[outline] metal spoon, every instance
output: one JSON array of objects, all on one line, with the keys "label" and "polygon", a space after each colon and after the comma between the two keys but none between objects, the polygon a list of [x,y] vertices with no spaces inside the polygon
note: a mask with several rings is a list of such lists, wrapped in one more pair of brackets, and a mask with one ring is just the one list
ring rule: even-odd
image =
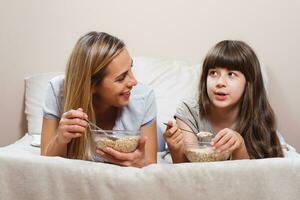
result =
[{"label": "metal spoon", "polygon": [[[119,138],[109,134],[104,130],[99,127],[95,124],[89,121],[90,120],[86,120],[84,121],[88,122],[89,127],[90,131],[94,131],[99,132],[103,134],[108,138],[115,141],[116,140],[120,139]],[[95,129],[92,129],[93,126]]]},{"label": "metal spoon", "polygon": [[[180,130],[188,132],[195,134],[194,132],[189,130],[183,129],[178,127]],[[163,123],[164,125],[169,126],[168,123]]]}]

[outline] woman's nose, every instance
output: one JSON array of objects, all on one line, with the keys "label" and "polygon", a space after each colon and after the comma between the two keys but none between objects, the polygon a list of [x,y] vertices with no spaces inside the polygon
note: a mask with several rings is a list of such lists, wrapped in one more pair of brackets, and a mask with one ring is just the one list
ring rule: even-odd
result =
[{"label": "woman's nose", "polygon": [[130,73],[129,77],[128,86],[128,87],[132,87],[136,85],[137,83],[137,81],[134,76],[133,73]]}]

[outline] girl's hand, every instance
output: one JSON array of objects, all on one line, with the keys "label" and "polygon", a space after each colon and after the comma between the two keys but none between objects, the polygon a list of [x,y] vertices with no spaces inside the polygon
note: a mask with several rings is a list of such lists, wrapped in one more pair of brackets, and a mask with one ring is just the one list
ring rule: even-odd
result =
[{"label": "girl's hand", "polygon": [[89,119],[88,118],[87,114],[85,114],[81,108],[76,109],[78,110],[70,110],[66,112],[63,114],[61,119],[60,119],[57,133],[58,141],[61,144],[66,144],[70,142],[73,138],[81,137],[85,131],[88,125],[88,124],[85,120]]},{"label": "girl's hand", "polygon": [[223,154],[226,153],[234,153],[232,152],[242,149],[240,148],[245,148],[244,141],[242,137],[239,133],[228,128],[225,128],[217,133],[217,134],[212,140],[212,144],[215,149],[219,152]]},{"label": "girl's hand", "polygon": [[181,131],[178,127],[176,123],[174,124],[173,125],[172,121],[169,121],[166,129],[163,135],[164,139],[167,144],[169,149],[171,152],[175,152],[180,150],[183,148],[184,144],[184,139],[183,135]]},{"label": "girl's hand", "polygon": [[141,136],[138,147],[134,152],[126,153],[120,152],[113,149],[109,147],[102,149],[97,148],[96,151],[106,162],[116,164],[122,166],[142,167],[147,165],[148,162],[146,161],[145,156],[145,145],[147,140],[147,136]]}]

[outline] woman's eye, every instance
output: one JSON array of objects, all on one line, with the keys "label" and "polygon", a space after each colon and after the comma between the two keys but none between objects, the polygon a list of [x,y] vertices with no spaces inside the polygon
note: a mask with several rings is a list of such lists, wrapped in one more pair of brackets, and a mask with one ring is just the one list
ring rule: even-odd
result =
[{"label": "woman's eye", "polygon": [[116,80],[117,82],[121,82],[124,81],[127,75],[128,74],[125,74],[123,75],[117,79]]}]

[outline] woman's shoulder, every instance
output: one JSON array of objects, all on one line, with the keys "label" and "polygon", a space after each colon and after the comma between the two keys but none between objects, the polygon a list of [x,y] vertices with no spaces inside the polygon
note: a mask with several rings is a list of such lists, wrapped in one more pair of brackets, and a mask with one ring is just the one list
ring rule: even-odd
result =
[{"label": "woman's shoulder", "polygon": [[49,80],[51,81],[49,81],[51,85],[62,85],[64,81],[65,77],[65,75],[63,74],[56,76],[51,79]]},{"label": "woman's shoulder", "polygon": [[116,122],[116,124],[114,128],[119,129],[138,130],[143,125],[148,123],[154,119],[155,119],[156,115],[156,105],[155,101],[154,92],[150,87],[142,83],[138,83],[132,90],[131,93],[129,103],[128,105],[122,108],[121,115]]},{"label": "woman's shoulder", "polygon": [[133,87],[131,94],[132,92],[132,99],[135,100],[140,99],[144,99],[144,100],[154,95],[154,93],[153,89],[149,86],[143,83],[139,82],[138,83],[134,88]]},{"label": "woman's shoulder", "polygon": [[60,94],[63,88],[63,87],[65,76],[66,75],[62,74],[57,76],[56,76],[52,78],[49,82],[49,84],[54,93],[58,95],[59,94]]}]

